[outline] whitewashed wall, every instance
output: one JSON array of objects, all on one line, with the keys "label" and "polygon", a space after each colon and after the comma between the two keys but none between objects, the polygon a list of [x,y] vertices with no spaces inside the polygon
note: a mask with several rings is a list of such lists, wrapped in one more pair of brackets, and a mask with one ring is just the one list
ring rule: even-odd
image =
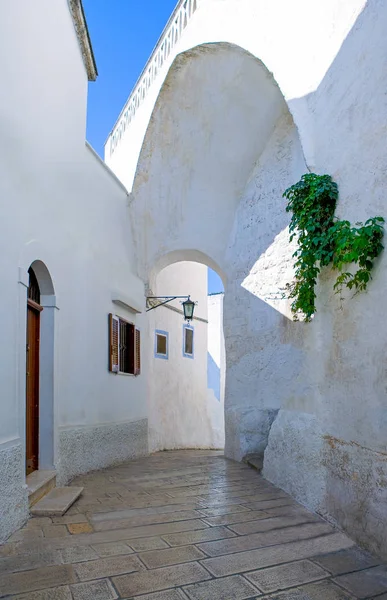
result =
[{"label": "whitewashed wall", "polygon": [[[369,291],[341,305],[332,292],[333,278],[324,272],[318,289],[318,313],[312,324],[293,324],[287,304],[274,299],[293,271],[286,229],[289,221],[281,193],[309,169],[332,175],[341,188],[337,214],[354,222],[379,214],[386,216],[385,129],[387,110],[385,99],[387,50],[385,43],[386,4],[380,0],[325,0],[290,2],[286,0],[200,0],[195,15],[139,107],[113,154],[106,148],[106,159],[133,192],[133,220],[137,225],[138,273],[145,282],[151,279],[155,265],[200,255],[205,263],[218,270],[225,283],[224,319],[227,357],[226,398],[226,453],[237,460],[250,450],[265,452],[265,475],[307,505],[330,518],[372,550],[387,556],[386,428],[385,424],[386,376],[383,360],[387,336],[383,308],[387,284],[385,255],[378,261]],[[151,215],[158,214],[156,227]]]},{"label": "whitewashed wall", "polygon": [[[204,265],[193,262],[177,262],[160,271],[151,292],[157,295],[191,295],[192,300],[198,302],[194,312],[195,318],[192,323],[194,331],[194,355],[192,359],[183,355],[183,315],[163,306],[148,312],[150,338],[148,348],[150,363],[148,385],[149,443],[151,451],[182,448],[218,448],[218,435],[213,415],[213,407],[207,396],[207,357],[208,335],[207,280],[207,269]],[[154,351],[156,330],[167,331],[169,340],[168,359],[157,358]],[[168,305],[182,311],[180,300],[175,300]]]},{"label": "whitewashed wall", "polygon": [[224,293],[218,293],[208,295],[208,342],[207,365],[207,380],[209,409],[212,417],[212,426],[216,440],[216,444],[218,448],[223,448],[225,440],[224,408],[226,363],[225,356],[225,345],[223,327],[223,309]]},{"label": "whitewashed wall", "polygon": [[143,283],[133,273],[133,255],[126,191],[85,143],[87,77],[66,0],[38,0],[32,3],[16,0],[1,7],[0,32],[0,54],[3,92],[0,96],[0,270],[2,309],[0,313],[0,380],[1,384],[0,427],[0,542],[27,518],[27,493],[25,485],[25,374],[27,271],[33,260],[43,261],[51,276],[54,290],[45,301],[44,315],[51,313],[54,352],[41,363],[41,374],[53,363],[51,395],[52,423],[46,422],[45,441],[51,436],[51,459],[58,472],[58,480],[64,482],[76,474],[147,452],[146,371],[138,378],[108,374],[108,313],[115,312],[143,327],[145,320],[113,305],[112,293],[117,292],[130,297],[141,307],[145,307]]}]

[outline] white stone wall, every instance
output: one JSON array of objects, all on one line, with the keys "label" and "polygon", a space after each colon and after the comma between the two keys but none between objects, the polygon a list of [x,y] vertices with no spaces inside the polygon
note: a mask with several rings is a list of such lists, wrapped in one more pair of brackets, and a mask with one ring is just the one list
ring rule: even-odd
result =
[{"label": "white stone wall", "polygon": [[[112,294],[118,292],[133,299],[140,307],[145,308],[143,282],[133,274],[134,257],[128,214],[127,192],[85,143],[87,76],[66,0],[39,0],[33,3],[16,0],[1,7],[0,30],[0,49],[3,92],[0,96],[0,228],[0,270],[2,309],[0,315],[0,380],[1,384],[0,427],[0,542],[27,518],[27,492],[25,484],[25,380],[27,269],[37,259],[46,265],[52,280],[41,280],[44,309],[42,315],[41,343],[46,334],[51,335],[52,349],[48,343],[41,361],[41,400],[47,408],[41,439],[41,451],[45,453],[45,468],[56,466],[60,483],[73,475],[147,452],[146,360],[140,377],[112,375],[108,371],[108,313],[115,312],[142,328],[147,324],[143,314],[138,316],[112,304]],[[108,440],[105,454],[96,451],[96,443]]]},{"label": "white stone wall", "polygon": [[139,275],[145,282],[151,279],[156,265],[167,264],[172,256],[185,261],[198,254],[222,275],[225,285],[224,317],[227,361],[226,394],[226,454],[239,459],[250,450],[265,452],[264,474],[304,503],[337,522],[371,550],[387,555],[385,454],[387,450],[385,421],[386,377],[383,359],[387,351],[384,307],[387,283],[384,254],[377,262],[369,291],[343,303],[332,293],[333,276],[324,271],[318,287],[318,313],[311,324],[292,323],[287,302],[278,300],[278,290],[288,281],[292,270],[292,248],[287,242],[287,216],[282,192],[308,170],[331,174],[339,185],[340,197],[337,214],[354,222],[379,214],[386,216],[385,129],[387,110],[385,99],[387,53],[384,27],[387,5],[380,0],[323,1],[251,0],[202,0],[196,13],[156,83],[150,89],[115,152],[106,159],[132,191]]},{"label": "white stone wall", "polygon": [[225,439],[224,408],[226,366],[225,345],[223,327],[223,313],[224,293],[218,293],[208,295],[208,333],[207,366],[207,380],[209,409],[212,416],[212,427],[216,436],[216,443],[218,448],[223,448]]},{"label": "white stone wall", "polygon": [[[195,318],[192,323],[194,331],[194,357],[190,358],[183,355],[183,315],[166,307],[160,307],[148,312],[149,326],[149,339],[148,350],[150,363],[148,385],[149,442],[151,451],[182,448],[219,448],[219,437],[213,417],[213,408],[207,396],[207,357],[208,335],[207,284],[207,269],[204,265],[192,262],[180,262],[171,265],[159,272],[152,290],[154,295],[191,295],[192,300],[198,302],[194,314]],[[155,330],[168,332],[168,360],[155,357]],[[181,301],[176,300],[167,305],[181,311]]]}]

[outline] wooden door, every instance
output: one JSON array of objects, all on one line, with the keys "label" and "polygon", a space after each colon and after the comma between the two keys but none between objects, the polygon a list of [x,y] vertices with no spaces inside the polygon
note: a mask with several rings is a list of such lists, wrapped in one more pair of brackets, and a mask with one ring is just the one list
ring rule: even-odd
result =
[{"label": "wooden door", "polygon": [[40,312],[43,308],[34,302],[28,299],[27,314],[26,382],[26,475],[38,469],[39,443],[39,364],[40,330]]}]

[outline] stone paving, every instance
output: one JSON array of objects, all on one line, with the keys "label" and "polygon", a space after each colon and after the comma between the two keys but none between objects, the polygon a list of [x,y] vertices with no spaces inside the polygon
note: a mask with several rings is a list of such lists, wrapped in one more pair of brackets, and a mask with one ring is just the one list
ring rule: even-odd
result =
[{"label": "stone paving", "polygon": [[103,600],[140,598],[146,600],[348,600],[368,598],[387,600],[387,567],[355,546],[348,537],[308,511],[245,465],[226,460],[220,453],[205,451],[180,451],[163,453],[77,478],[72,485],[86,487],[83,495],[64,517],[34,517],[5,544],[0,547],[0,597],[16,600]]}]

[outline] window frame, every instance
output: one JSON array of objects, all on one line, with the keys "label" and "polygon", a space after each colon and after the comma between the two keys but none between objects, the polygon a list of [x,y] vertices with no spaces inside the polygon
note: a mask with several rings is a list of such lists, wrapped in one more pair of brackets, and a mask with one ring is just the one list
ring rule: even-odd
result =
[{"label": "window frame", "polygon": [[[182,351],[183,357],[187,358],[194,359],[194,344],[195,330],[193,326],[185,323],[183,325],[183,340]],[[186,350],[186,331],[188,330],[192,331],[192,353],[187,353]]]},{"label": "window frame", "polygon": [[[109,317],[109,372],[119,375],[130,376],[136,376],[141,374],[141,364],[137,364],[137,354],[140,358],[141,353],[140,338],[139,336],[139,344],[138,351],[136,341],[138,332],[140,337],[140,333],[133,322],[129,321],[118,315],[110,312]],[[128,343],[133,344],[132,351],[132,356],[127,358],[129,365],[133,365],[133,370],[125,371],[121,370],[121,325],[129,326],[128,329],[131,339]],[[113,322],[118,321],[117,342],[117,369],[115,368],[115,364],[112,359],[112,354],[113,350],[112,346],[113,340],[112,336],[113,334]]]},{"label": "window frame", "polygon": [[[169,360],[169,332],[162,330],[157,329],[155,330],[154,351],[154,357],[157,358],[165,360]],[[161,354],[157,352],[157,338],[158,336],[162,336],[166,338],[166,354]]]}]

